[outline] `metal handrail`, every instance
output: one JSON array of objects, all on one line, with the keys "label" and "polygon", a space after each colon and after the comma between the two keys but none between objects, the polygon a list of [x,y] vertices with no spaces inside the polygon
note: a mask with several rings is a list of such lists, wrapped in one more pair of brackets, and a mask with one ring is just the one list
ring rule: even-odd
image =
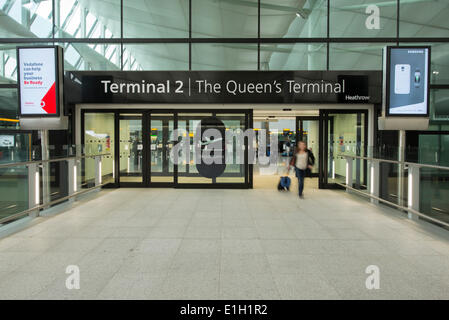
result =
[{"label": "metal handrail", "polygon": [[449,227],[449,223],[443,221],[429,216],[420,212],[409,207],[402,206],[384,199],[374,195],[367,193],[355,188],[342,183],[336,182],[336,184],[355,192],[368,197],[395,207],[402,210],[407,211],[439,224]]},{"label": "metal handrail", "polygon": [[98,156],[102,157],[105,156],[112,155],[109,153],[105,153],[103,154],[87,155],[68,157],[61,158],[57,158],[46,160],[35,160],[31,161],[17,162],[2,164],[0,164],[0,169],[3,168],[19,166],[25,166],[33,164],[48,163],[63,161],[65,161],[75,159],[75,160],[87,158],[94,158]]},{"label": "metal handrail", "polygon": [[13,214],[2,219],[0,219],[0,224],[2,224],[11,220],[14,220],[20,217],[32,212],[36,210],[43,209],[48,207],[59,203],[74,197],[102,187],[108,184],[109,183],[104,183],[99,185],[73,193],[73,194],[63,197],[44,204],[38,205],[34,207],[27,209],[18,213]]},{"label": "metal handrail", "polygon": [[370,161],[374,161],[392,163],[396,164],[409,165],[421,167],[422,167],[445,170],[449,170],[449,167],[436,165],[426,164],[411,162],[395,160],[382,159],[378,158],[369,157],[352,155],[344,154],[338,154],[337,156],[353,158],[357,159],[361,159]]}]

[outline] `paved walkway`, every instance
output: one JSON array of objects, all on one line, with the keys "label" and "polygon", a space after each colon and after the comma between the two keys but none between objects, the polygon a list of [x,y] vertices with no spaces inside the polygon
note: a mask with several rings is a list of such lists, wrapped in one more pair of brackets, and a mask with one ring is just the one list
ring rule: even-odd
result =
[{"label": "paved walkway", "polygon": [[[101,191],[95,199],[77,202],[71,209],[0,241],[0,299],[109,299],[122,298],[145,299],[423,299],[449,299],[449,232],[424,223],[410,221],[396,211],[375,206],[360,198],[338,191],[313,189],[310,179],[305,200],[298,199],[295,192],[278,192],[273,187],[274,181],[256,184],[259,188],[248,190],[121,189]],[[65,285],[67,265],[76,265],[80,268],[81,289],[69,291]],[[366,268],[370,265],[377,265],[380,271],[380,290],[369,290],[365,288]]]}]

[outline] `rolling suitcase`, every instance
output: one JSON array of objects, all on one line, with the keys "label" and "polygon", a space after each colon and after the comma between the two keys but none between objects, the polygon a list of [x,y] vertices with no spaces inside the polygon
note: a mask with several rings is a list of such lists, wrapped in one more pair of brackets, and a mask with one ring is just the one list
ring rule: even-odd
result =
[{"label": "rolling suitcase", "polygon": [[278,190],[281,191],[287,190],[288,192],[291,182],[291,181],[290,177],[286,176],[282,176],[278,184]]}]

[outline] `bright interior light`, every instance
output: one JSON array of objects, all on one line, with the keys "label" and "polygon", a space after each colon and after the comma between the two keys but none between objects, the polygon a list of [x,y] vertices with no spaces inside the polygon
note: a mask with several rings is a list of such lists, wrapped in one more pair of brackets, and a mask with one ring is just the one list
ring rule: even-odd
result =
[{"label": "bright interior light", "polygon": [[77,167],[75,163],[75,166],[73,168],[73,191],[76,192],[77,190]]},{"label": "bright interior light", "polygon": [[39,171],[36,171],[35,176],[35,204],[38,205],[39,205],[40,199],[40,186]]},{"label": "bright interior light", "polygon": [[374,167],[375,166],[371,165],[370,174],[370,193],[373,194],[374,194]]},{"label": "bright interior light", "polygon": [[333,158],[332,165],[332,179],[335,179],[335,161]]},{"label": "bright interior light", "polygon": [[99,170],[98,174],[99,176],[98,175],[99,184],[103,183],[102,182],[102,163],[100,160],[99,165]]},{"label": "bright interior light", "polygon": [[346,162],[346,184],[349,185],[349,164],[350,163]]},{"label": "bright interior light", "polygon": [[413,201],[413,191],[412,193],[413,187],[413,173],[411,172],[411,168],[409,168],[408,179],[408,207],[412,207]]}]

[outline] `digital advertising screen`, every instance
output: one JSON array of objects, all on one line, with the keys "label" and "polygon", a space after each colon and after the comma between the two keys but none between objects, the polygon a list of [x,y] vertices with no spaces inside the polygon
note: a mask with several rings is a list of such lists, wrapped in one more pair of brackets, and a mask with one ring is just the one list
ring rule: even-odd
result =
[{"label": "digital advertising screen", "polygon": [[387,116],[420,116],[427,117],[429,114],[429,89],[430,75],[429,71],[430,59],[430,47],[387,47],[386,76],[386,110]]},{"label": "digital advertising screen", "polygon": [[41,117],[46,116],[55,117],[59,116],[59,88],[58,51],[56,46],[51,47],[18,47],[18,72],[19,94],[20,116],[25,117]]},{"label": "digital advertising screen", "polygon": [[15,144],[15,136],[13,135],[0,135],[0,147],[13,147]]}]

